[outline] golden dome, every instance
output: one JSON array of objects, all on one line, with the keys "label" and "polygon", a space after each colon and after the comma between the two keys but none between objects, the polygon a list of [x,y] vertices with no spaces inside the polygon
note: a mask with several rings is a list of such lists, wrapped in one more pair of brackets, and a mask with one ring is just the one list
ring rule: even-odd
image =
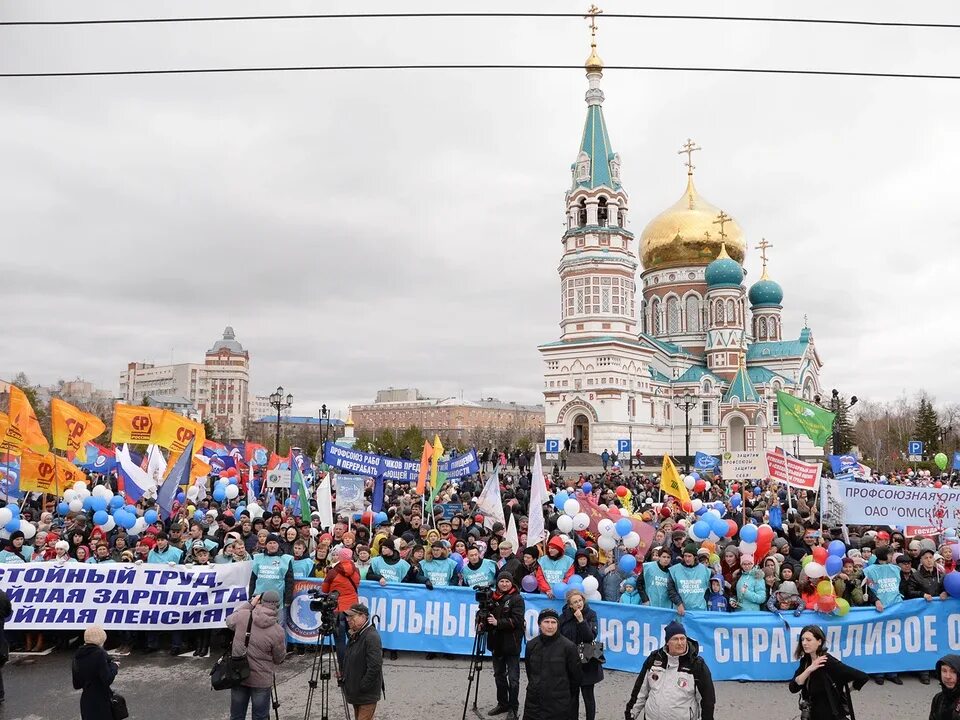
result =
[{"label": "golden dome", "polygon": [[591,45],[591,53],[585,64],[585,69],[589,71],[602,71],[603,67],[603,63],[596,50],[596,45]]},{"label": "golden dome", "polygon": [[683,196],[673,205],[650,221],[642,232],[640,241],[641,259],[644,270],[663,267],[687,265],[706,265],[717,258],[725,244],[728,255],[739,263],[743,264],[746,248],[746,242],[740,227],[732,218],[725,221],[723,228],[724,237],[721,237],[721,225],[715,222],[722,211],[703,199],[695,188],[692,175],[688,174],[688,184]]}]

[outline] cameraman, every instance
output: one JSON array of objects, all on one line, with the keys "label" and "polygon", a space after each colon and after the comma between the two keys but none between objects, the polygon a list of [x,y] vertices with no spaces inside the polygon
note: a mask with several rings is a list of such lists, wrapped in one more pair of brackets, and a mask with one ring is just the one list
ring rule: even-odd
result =
[{"label": "cameraman", "polygon": [[493,657],[494,676],[497,689],[497,705],[487,714],[493,716],[509,712],[509,720],[517,720],[519,705],[520,658],[525,626],[525,602],[515,585],[512,573],[502,570],[497,576],[496,590],[492,594],[492,601],[486,616],[480,615],[479,620],[488,634],[488,646]]}]

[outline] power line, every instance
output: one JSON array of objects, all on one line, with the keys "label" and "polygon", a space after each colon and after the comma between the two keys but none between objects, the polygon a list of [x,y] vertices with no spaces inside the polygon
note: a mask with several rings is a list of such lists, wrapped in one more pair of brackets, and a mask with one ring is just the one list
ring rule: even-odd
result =
[{"label": "power line", "polygon": [[[583,65],[515,64],[398,64],[394,65],[339,65],[184,68],[135,70],[109,70],[0,73],[0,78],[86,77],[252,73],[354,71],[458,70],[583,70]],[[620,65],[606,65],[604,70],[723,73],[878,78],[945,80],[960,80],[960,76],[934,74],[764,68]]]},{"label": "power line", "polygon": [[[170,17],[69,20],[41,20],[1,21],[0,26],[69,26],[135,24],[222,22],[278,20],[300,20],[440,18],[582,18],[584,13],[518,12],[421,12],[417,13],[342,13],[263,15]],[[813,18],[796,18],[745,16],[687,15],[658,14],[604,13],[603,18],[661,20],[682,20],[840,25],[852,26],[940,29],[959,29],[960,24],[924,22],[878,21]]]}]

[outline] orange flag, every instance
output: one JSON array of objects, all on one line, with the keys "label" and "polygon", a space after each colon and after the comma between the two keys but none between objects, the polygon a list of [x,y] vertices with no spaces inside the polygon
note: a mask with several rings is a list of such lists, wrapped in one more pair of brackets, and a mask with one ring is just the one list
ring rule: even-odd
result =
[{"label": "orange flag", "polygon": [[115,403],[111,443],[116,444],[128,443],[139,444],[147,444],[154,443],[164,411],[158,408],[126,405],[121,403]]},{"label": "orange flag", "polygon": [[428,471],[429,471],[433,448],[429,442],[425,440],[421,460],[416,491],[418,495],[423,495],[425,491],[425,483]]},{"label": "orange flag", "polygon": [[41,453],[49,452],[49,444],[42,432],[35,413],[26,395],[19,387],[12,385],[9,387],[10,399],[9,417],[12,425],[16,427],[22,434],[23,444],[31,449]]},{"label": "orange flag", "polygon": [[21,454],[23,443],[23,434],[10,421],[9,416],[0,412],[0,454],[17,455]]},{"label": "orange flag", "polygon": [[86,443],[97,437],[105,431],[105,424],[96,416],[85,412],[62,400],[55,398],[51,400],[51,419],[53,443],[54,448],[75,453],[81,462],[86,462]]},{"label": "orange flag", "polygon": [[22,492],[29,492],[33,491],[46,493],[51,492],[56,492],[57,470],[57,458],[51,453],[38,453],[24,447],[21,458],[21,465],[20,488]]},{"label": "orange flag", "polygon": [[72,487],[79,481],[89,486],[89,480],[82,470],[63,458],[57,458],[56,466],[57,468],[57,474],[56,472],[58,492]]},{"label": "orange flag", "polygon": [[[154,443],[171,451],[171,455],[178,455],[182,453],[190,442],[194,440],[194,447],[201,448],[205,440],[205,432],[202,425],[177,413],[168,410],[163,412],[157,432],[154,437]],[[174,464],[171,459],[170,466]]]}]

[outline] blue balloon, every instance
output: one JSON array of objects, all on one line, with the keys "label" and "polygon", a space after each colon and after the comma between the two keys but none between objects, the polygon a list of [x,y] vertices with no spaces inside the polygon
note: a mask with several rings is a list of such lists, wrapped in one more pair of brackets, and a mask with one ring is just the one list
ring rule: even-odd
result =
[{"label": "blue balloon", "polygon": [[87,511],[91,510],[93,501],[95,498],[91,495],[84,498],[82,502],[83,504],[83,509]]},{"label": "blue balloon", "polygon": [[562,510],[565,503],[569,498],[568,494],[564,490],[555,495],[554,501],[555,505],[558,509]]},{"label": "blue balloon", "polygon": [[108,503],[106,499],[102,497],[96,496],[90,496],[90,509],[94,511],[94,512],[105,511],[107,507]]},{"label": "blue balloon", "polygon": [[946,592],[953,598],[960,598],[960,572],[955,571],[946,574],[943,581]]},{"label": "blue balloon", "polygon": [[218,502],[222,502],[226,497],[226,493],[223,487],[218,485],[218,486],[214,488],[212,495],[213,499]]},{"label": "blue balloon", "polygon": [[637,559],[632,555],[628,554],[624,554],[618,562],[618,566],[621,571],[625,573],[633,573],[637,565]]},{"label": "blue balloon", "polygon": [[739,532],[741,541],[749,543],[753,543],[756,542],[758,535],[758,530],[756,526],[751,524],[752,525],[744,525]]},{"label": "blue balloon", "polygon": [[713,518],[710,524],[711,531],[720,538],[724,538],[729,530],[727,522],[719,518]]},{"label": "blue balloon", "polygon": [[740,495],[732,495],[729,500],[731,507],[736,508],[741,505],[741,499]]},{"label": "blue balloon", "polygon": [[829,555],[825,563],[825,566],[828,576],[832,577],[842,571],[842,558],[835,555]]},{"label": "blue balloon", "polygon": [[758,486],[754,486],[752,490],[754,496],[758,496],[761,492],[761,490]]},{"label": "blue balloon", "polygon": [[591,493],[593,488],[591,483],[587,482],[585,482],[582,487],[584,494],[589,494]]},{"label": "blue balloon", "polygon": [[375,519],[375,523],[379,525],[382,524],[387,523],[389,519],[387,513],[383,512],[378,512]]},{"label": "blue balloon", "polygon": [[696,480],[700,480],[701,478],[698,472],[695,471],[690,474],[691,477],[696,481]]},{"label": "blue balloon", "polygon": [[552,583],[551,590],[555,598],[560,599],[564,598],[568,589],[567,583],[561,582]]},{"label": "blue balloon", "polygon": [[136,517],[132,513],[124,511],[120,519],[115,518],[116,522],[126,529],[132,528],[136,523]]},{"label": "blue balloon", "polygon": [[10,533],[20,530],[20,526],[21,522],[19,518],[14,518],[5,525],[5,530]]},{"label": "blue balloon", "polygon": [[14,518],[20,518],[20,508],[16,503],[12,503],[6,506],[11,512]]},{"label": "blue balloon", "polygon": [[205,516],[202,510],[196,510],[194,514],[194,518],[197,522],[201,522],[203,521]]},{"label": "blue balloon", "polygon": [[148,524],[153,524],[157,522],[158,518],[158,514],[156,510],[151,509],[144,512],[144,518]]},{"label": "blue balloon", "polygon": [[453,552],[450,556],[451,560],[452,558],[456,564],[457,571],[460,571],[462,569],[464,562],[463,557],[457,552]]},{"label": "blue balloon", "polygon": [[362,514],[360,513],[355,513],[352,518],[354,522],[360,522],[362,518]]},{"label": "blue balloon", "polygon": [[228,483],[232,485],[237,485],[238,481],[237,477],[233,476],[233,477],[228,478]]},{"label": "blue balloon", "polygon": [[66,516],[70,512],[69,508],[69,504],[65,502],[60,502],[57,507],[58,514],[62,516]]},{"label": "blue balloon", "polygon": [[632,522],[627,518],[621,518],[615,522],[615,530],[617,535],[622,538],[629,534],[632,530]]},{"label": "blue balloon", "polygon": [[583,582],[583,578],[577,574],[573,574],[567,582],[568,589],[576,589],[583,590],[584,585]]},{"label": "blue balloon", "polygon": [[185,492],[181,491],[176,494],[176,499],[178,503],[183,504],[185,500]]},{"label": "blue balloon", "polygon": [[703,519],[696,522],[693,526],[693,531],[694,535],[701,540],[706,540],[711,532],[711,524],[706,520]]},{"label": "blue balloon", "polygon": [[709,509],[705,506],[701,506],[700,510],[695,511],[695,515],[699,517],[701,517],[707,513]]},{"label": "blue balloon", "polygon": [[125,504],[124,498],[119,495],[114,495],[111,499],[109,504],[111,508],[115,510],[121,507]]},{"label": "blue balloon", "polygon": [[108,521],[110,516],[105,510],[99,510],[94,513],[93,517],[93,521],[96,525],[101,526],[105,525]]},{"label": "blue balloon", "polygon": [[726,513],[726,508],[725,504],[721,501],[717,501],[713,504],[713,508],[720,512],[721,516]]},{"label": "blue balloon", "polygon": [[828,554],[831,556],[835,556],[841,558],[846,554],[846,548],[844,544],[841,540],[832,540],[828,546]]}]

